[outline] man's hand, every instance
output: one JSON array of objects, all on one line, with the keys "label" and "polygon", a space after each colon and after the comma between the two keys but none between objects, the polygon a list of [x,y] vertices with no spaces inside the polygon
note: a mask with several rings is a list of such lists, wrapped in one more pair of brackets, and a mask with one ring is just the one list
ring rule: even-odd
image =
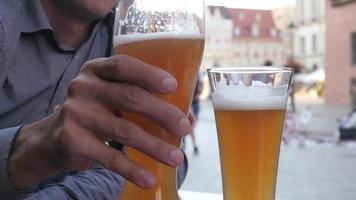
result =
[{"label": "man's hand", "polygon": [[64,170],[86,170],[95,162],[99,162],[105,167],[123,176],[132,182],[147,189],[155,185],[155,179],[150,172],[127,158],[116,150],[106,145],[105,142],[113,140],[136,149],[167,165],[176,166],[183,161],[183,154],[179,149],[172,145],[154,137],[132,122],[119,117],[112,110],[137,113],[158,124],[178,136],[183,136],[191,132],[191,123],[185,114],[173,105],[158,98],[151,93],[171,94],[176,90],[177,84],[175,78],[167,72],[128,56],[116,56],[109,58],[97,59],[86,63],[77,77],[69,84],[67,96],[64,103],[55,114],[37,123],[23,127],[14,143],[9,165],[11,182],[16,189],[22,189]]}]

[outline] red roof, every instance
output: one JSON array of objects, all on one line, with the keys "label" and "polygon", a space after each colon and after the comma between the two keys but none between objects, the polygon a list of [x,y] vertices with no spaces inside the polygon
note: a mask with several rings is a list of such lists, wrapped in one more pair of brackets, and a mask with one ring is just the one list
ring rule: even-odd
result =
[{"label": "red roof", "polygon": [[[280,39],[280,36],[278,30],[275,26],[271,10],[261,10],[247,9],[229,8],[221,6],[209,6],[209,9],[212,15],[215,11],[219,10],[224,18],[228,18],[233,20],[234,26],[234,38],[249,38],[253,39],[253,38],[276,39]],[[255,26],[258,31],[258,35],[253,35],[253,30]],[[239,28],[240,34],[237,35],[235,30]],[[274,30],[276,35],[274,36],[271,34],[272,30]]]},{"label": "red roof", "polygon": [[[278,31],[274,23],[272,13],[270,10],[260,10],[246,9],[242,9],[228,8],[229,15],[232,20],[233,20],[235,29],[240,27],[240,34],[238,35],[234,35],[234,37],[241,37],[268,38],[273,39],[271,38],[279,39],[278,32],[276,32],[277,36],[273,37],[271,33],[272,30]],[[258,30],[259,34],[254,36],[252,31],[253,27],[254,26],[258,27],[259,31]]]}]

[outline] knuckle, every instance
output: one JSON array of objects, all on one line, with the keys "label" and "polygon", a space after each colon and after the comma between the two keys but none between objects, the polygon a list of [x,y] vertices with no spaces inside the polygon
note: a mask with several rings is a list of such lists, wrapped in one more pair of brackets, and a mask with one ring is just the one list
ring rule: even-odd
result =
[{"label": "knuckle", "polygon": [[85,88],[85,84],[83,80],[79,77],[78,77],[74,79],[69,83],[68,90],[68,96],[74,96],[79,93],[83,91]]},{"label": "knuckle", "polygon": [[156,142],[158,143],[154,145],[154,150],[157,158],[162,158],[167,155],[167,152],[169,152],[169,147],[166,146],[168,145],[163,142]]},{"label": "knuckle", "polygon": [[82,66],[81,71],[85,71],[91,69],[93,65],[93,62],[95,61],[89,60],[91,61],[86,61]]},{"label": "knuckle", "polygon": [[105,164],[108,169],[115,169],[117,164],[118,162],[119,164],[119,157],[118,152],[112,151],[107,155],[104,157],[106,157]]},{"label": "knuckle", "polygon": [[94,69],[92,68],[95,68],[99,63],[103,62],[108,58],[96,58],[85,62],[82,66],[81,68],[81,72],[86,71],[90,71]]},{"label": "knuckle", "polygon": [[130,86],[130,88],[125,89],[122,96],[124,99],[124,101],[127,105],[133,107],[131,108],[135,108],[135,106],[140,105],[145,98],[142,97],[141,89],[137,86]]},{"label": "knuckle", "polygon": [[136,126],[133,122],[127,121],[125,121],[125,122],[118,126],[117,127],[115,131],[116,139],[126,144],[130,142],[132,138],[132,134],[136,128]]},{"label": "knuckle", "polygon": [[173,119],[177,119],[181,117],[179,113],[179,109],[174,106],[170,104],[166,104],[166,106],[161,106],[160,111],[162,120],[167,121],[167,120],[172,121],[176,121]]},{"label": "knuckle", "polygon": [[124,68],[122,64],[123,63],[132,63],[133,58],[129,56],[125,55],[119,55],[111,57],[108,60],[108,71],[112,74],[118,79],[122,79],[125,78],[124,75],[127,74],[127,70],[131,70],[131,68]]},{"label": "knuckle", "polygon": [[127,62],[131,62],[133,59],[133,57],[123,54],[122,55],[118,55],[114,57],[114,61],[117,63]]},{"label": "knuckle", "polygon": [[62,105],[61,111],[61,115],[63,119],[71,118],[74,114],[75,116],[76,110],[75,106],[71,103],[72,102],[67,101]]},{"label": "knuckle", "polygon": [[109,58],[107,62],[108,62],[108,71],[113,74],[115,74],[115,76],[121,75],[123,72],[122,67],[120,67],[120,63],[125,61],[122,61],[116,56],[114,57]]},{"label": "knuckle", "polygon": [[68,148],[66,148],[71,146],[70,143],[73,142],[73,133],[71,129],[68,125],[68,123],[64,123],[57,137],[58,144],[62,147],[61,149],[66,151],[70,149]]}]

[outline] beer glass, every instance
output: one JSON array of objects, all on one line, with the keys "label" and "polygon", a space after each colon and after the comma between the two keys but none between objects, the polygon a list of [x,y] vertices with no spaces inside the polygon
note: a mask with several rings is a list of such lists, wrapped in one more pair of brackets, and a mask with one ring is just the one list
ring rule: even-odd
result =
[{"label": "beer glass", "polygon": [[277,170],[281,137],[288,94],[292,73],[292,69],[269,67],[242,67],[240,68],[217,68],[208,70],[209,79],[211,87],[215,118],[218,136],[221,170],[222,171],[224,200],[274,200]]},{"label": "beer glass", "polygon": [[[132,56],[152,65],[159,67],[174,75],[178,83],[177,91],[172,95],[154,94],[159,97],[174,104],[184,112],[188,113],[197,79],[204,46],[204,5],[203,0],[120,0],[118,4],[114,30],[114,49],[117,54],[123,54]],[[127,157],[143,166],[154,174],[156,178],[156,186],[152,189],[142,189],[126,180],[123,191],[119,200],[178,200],[176,180],[176,169],[162,164],[155,160],[132,148],[127,147]],[[123,113],[123,117],[132,121],[137,124],[149,133],[178,147],[181,145],[181,138],[169,132],[141,116],[130,113]]]}]

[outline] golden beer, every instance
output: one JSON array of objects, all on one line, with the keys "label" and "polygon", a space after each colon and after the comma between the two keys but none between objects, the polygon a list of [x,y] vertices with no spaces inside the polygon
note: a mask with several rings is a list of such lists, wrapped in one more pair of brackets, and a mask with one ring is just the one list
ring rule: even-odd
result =
[{"label": "golden beer", "polygon": [[281,135],[285,110],[223,110],[215,109],[215,115],[218,134],[224,193],[224,200],[274,200],[275,196],[275,189],[278,161]]},{"label": "golden beer", "polygon": [[[118,43],[115,50],[117,54],[123,54],[135,57],[145,62],[163,69],[174,75],[178,83],[177,91],[172,95],[167,95],[155,94],[165,100],[174,104],[184,112],[188,113],[198,73],[204,46],[204,41],[202,35],[178,35],[171,33],[151,33],[153,34],[132,35],[126,36],[122,35],[117,38]],[[162,164],[134,149],[127,147],[127,157],[143,166],[154,174],[157,180],[156,185],[153,189],[142,189],[127,181],[125,183],[123,192],[120,199],[121,200],[178,200],[176,181],[176,169]],[[137,124],[149,133],[178,147],[181,142],[181,138],[176,136],[141,116],[129,113],[124,113],[123,117],[132,121]],[[157,112],[161,112],[159,109]]]}]

